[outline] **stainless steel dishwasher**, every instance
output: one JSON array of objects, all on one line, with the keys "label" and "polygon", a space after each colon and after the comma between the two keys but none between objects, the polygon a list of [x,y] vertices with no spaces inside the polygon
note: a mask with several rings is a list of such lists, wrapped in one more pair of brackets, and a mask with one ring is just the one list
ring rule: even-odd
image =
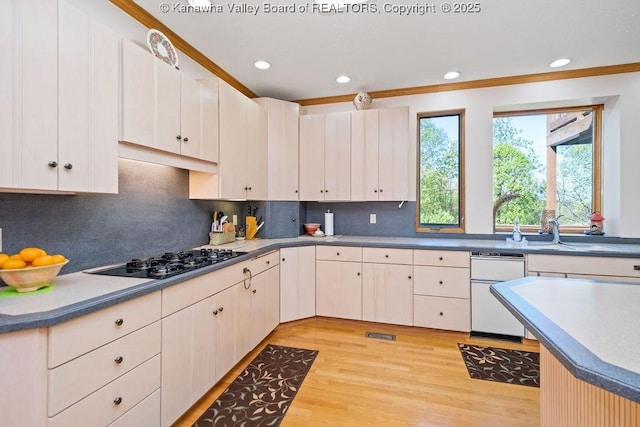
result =
[{"label": "stainless steel dishwasher", "polygon": [[472,252],[471,261],[471,303],[472,335],[481,336],[495,336],[499,338],[517,337],[521,339],[525,333],[525,328],[490,292],[490,284],[525,277],[525,259],[523,254],[498,252]]}]

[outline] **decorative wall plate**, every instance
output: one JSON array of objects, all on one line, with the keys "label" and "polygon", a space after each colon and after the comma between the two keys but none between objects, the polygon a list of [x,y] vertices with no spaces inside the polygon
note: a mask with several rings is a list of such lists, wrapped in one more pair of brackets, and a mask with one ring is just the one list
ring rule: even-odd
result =
[{"label": "decorative wall plate", "polygon": [[178,58],[176,50],[168,38],[161,32],[155,29],[150,29],[147,33],[147,43],[150,50],[154,55],[169,65],[178,68]]}]

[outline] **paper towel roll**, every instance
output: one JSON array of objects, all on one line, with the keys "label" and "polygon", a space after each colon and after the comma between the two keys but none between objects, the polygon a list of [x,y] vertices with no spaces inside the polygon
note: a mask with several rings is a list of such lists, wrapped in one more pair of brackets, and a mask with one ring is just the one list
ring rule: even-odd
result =
[{"label": "paper towel roll", "polygon": [[325,220],[324,229],[325,235],[330,236],[334,235],[334,214],[329,211],[325,214]]}]

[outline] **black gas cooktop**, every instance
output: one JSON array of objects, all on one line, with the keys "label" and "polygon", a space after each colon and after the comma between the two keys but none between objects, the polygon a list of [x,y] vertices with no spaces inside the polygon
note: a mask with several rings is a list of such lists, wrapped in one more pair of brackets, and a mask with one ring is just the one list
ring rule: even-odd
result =
[{"label": "black gas cooktop", "polygon": [[178,275],[190,271],[229,260],[238,256],[246,254],[246,252],[238,252],[227,249],[204,249],[199,249],[175,252],[168,252],[162,255],[141,259],[135,258],[124,264],[114,266],[99,270],[89,271],[92,274],[138,278],[145,278],[162,279]]}]

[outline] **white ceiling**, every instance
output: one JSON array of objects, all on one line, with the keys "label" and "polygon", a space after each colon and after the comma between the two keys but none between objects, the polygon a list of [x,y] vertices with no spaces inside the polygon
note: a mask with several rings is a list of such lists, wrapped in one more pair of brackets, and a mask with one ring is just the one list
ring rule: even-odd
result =
[{"label": "white ceiling", "polygon": [[[477,13],[442,13],[442,0],[431,2],[370,0],[380,13],[265,13],[261,9],[256,15],[229,11],[228,6],[235,3],[227,0],[213,0],[213,4],[223,6],[222,13],[162,13],[159,0],[135,0],[145,9],[257,95],[292,100],[348,94],[360,91],[374,91],[445,83],[442,74],[453,69],[462,73],[456,82],[553,71],[547,65],[558,57],[571,57],[574,61],[562,70],[640,62],[640,0],[482,0],[477,3],[482,10]],[[387,5],[426,5],[436,9],[436,13],[400,15],[385,11]],[[313,0],[246,0],[243,4],[256,5],[313,5]],[[252,65],[259,59],[268,60],[273,66],[263,72]],[[334,79],[342,73],[352,77],[351,83],[339,84]],[[187,4],[187,0],[166,0],[168,5]]]}]

